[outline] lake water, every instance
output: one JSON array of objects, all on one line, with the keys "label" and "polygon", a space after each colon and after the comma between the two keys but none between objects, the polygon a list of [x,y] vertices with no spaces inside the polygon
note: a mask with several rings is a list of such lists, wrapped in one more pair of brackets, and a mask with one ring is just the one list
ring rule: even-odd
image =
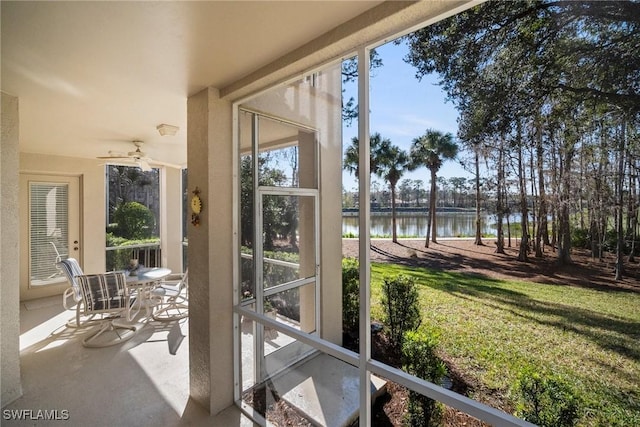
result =
[{"label": "lake water", "polygon": [[[457,212],[437,212],[437,228],[436,233],[437,237],[475,237],[475,213]],[[422,237],[426,235],[427,218],[426,214],[404,214],[397,216],[397,232],[398,236],[411,236]],[[374,213],[371,217],[371,236],[392,236],[392,219],[390,214],[378,214]],[[343,224],[342,229],[343,235],[351,233],[358,236],[358,217],[354,216],[343,216]],[[495,217],[483,215],[482,220],[483,235],[495,235]]]}]

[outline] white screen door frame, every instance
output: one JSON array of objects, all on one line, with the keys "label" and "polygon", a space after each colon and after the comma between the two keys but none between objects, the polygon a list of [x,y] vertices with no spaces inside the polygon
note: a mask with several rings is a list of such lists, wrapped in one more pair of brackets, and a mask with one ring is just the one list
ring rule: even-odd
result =
[{"label": "white screen door frame", "polygon": [[[253,200],[252,222],[253,226],[253,298],[250,302],[255,305],[255,313],[261,316],[268,316],[264,306],[267,300],[288,293],[290,298],[298,293],[299,316],[298,325],[294,325],[295,320],[279,314],[276,319],[304,332],[320,336],[320,274],[319,263],[320,249],[319,222],[320,202],[318,186],[319,154],[317,143],[317,130],[285,119],[246,109],[240,110],[249,117],[245,131],[250,142],[246,152],[251,154],[252,164],[251,196]],[[251,371],[254,384],[259,384],[270,377],[286,369],[315,351],[312,347],[277,333],[268,333],[262,323],[256,321],[253,325],[253,354]],[[286,262],[266,257],[263,237],[270,227],[264,221],[264,214],[268,210],[264,201],[278,199],[296,199],[295,221],[298,244],[298,254],[302,259],[298,262]],[[286,171],[289,179],[280,186],[260,185],[260,154],[285,150],[295,146],[297,159],[294,169]],[[270,265],[299,270],[300,277],[280,280],[264,276]],[[286,169],[292,166],[281,158],[279,163],[272,166]],[[237,364],[243,364],[242,354],[238,354]],[[304,143],[304,154],[298,151]],[[295,170],[298,178],[291,181]],[[240,298],[239,305],[248,304]]]},{"label": "white screen door frame", "polygon": [[[315,335],[319,335],[320,324],[319,309],[320,287],[319,274],[319,243],[318,226],[319,220],[318,191],[314,189],[266,187],[260,186],[257,189],[258,199],[257,212],[254,220],[257,226],[257,236],[263,236],[264,231],[263,212],[263,202],[266,196],[303,198],[312,204],[312,214],[307,217],[307,228],[312,230],[313,247],[307,248],[311,253],[313,258],[313,266],[303,277],[286,283],[273,283],[268,288],[264,278],[265,264],[269,262],[265,257],[263,242],[256,245],[255,260],[255,265],[257,313],[265,315],[264,303],[265,299],[279,293],[296,289],[300,292],[302,288],[311,288],[313,296],[312,308],[307,304],[303,307],[303,300],[299,300],[301,313],[311,310],[313,319],[306,331]],[[257,375],[256,382],[260,383],[270,376],[287,368],[315,351],[312,347],[297,341],[287,343],[274,351],[266,352],[265,343],[267,339],[264,328],[261,324],[257,324],[255,336],[256,359],[257,365],[254,371]],[[298,329],[305,326],[301,324]]]}]

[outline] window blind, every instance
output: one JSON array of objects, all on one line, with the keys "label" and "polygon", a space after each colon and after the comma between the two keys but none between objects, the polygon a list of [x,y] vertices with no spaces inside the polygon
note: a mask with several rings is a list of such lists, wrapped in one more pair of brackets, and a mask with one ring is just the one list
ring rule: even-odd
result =
[{"label": "window blind", "polygon": [[29,201],[30,219],[29,232],[30,284],[35,286],[49,284],[57,280],[51,280],[59,274],[55,264],[60,258],[66,259],[68,252],[68,223],[69,187],[68,183],[53,183],[31,182],[29,186]]}]

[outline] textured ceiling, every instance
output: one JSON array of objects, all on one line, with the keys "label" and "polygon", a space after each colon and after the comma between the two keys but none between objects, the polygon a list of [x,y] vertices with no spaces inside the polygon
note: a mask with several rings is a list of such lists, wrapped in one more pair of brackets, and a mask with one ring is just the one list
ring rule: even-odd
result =
[{"label": "textured ceiling", "polygon": [[[208,86],[225,87],[380,3],[363,1],[345,2],[16,2],[1,1],[2,17],[1,90],[20,99],[20,151],[90,158],[106,154],[110,150],[125,152],[133,150],[132,139],[145,140],[144,150],[156,159],[181,164],[186,163],[186,103],[188,96]],[[155,127],[162,123],[180,126],[177,136],[160,136]]]}]

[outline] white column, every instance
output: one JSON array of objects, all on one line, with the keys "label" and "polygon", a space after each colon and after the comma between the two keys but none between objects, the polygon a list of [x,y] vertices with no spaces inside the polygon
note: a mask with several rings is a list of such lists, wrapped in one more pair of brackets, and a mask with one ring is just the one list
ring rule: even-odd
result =
[{"label": "white column", "polygon": [[19,346],[19,336],[20,332],[19,317],[19,267],[20,263],[19,254],[19,207],[18,179],[19,161],[18,146],[19,142],[18,133],[19,121],[18,98],[1,93],[1,134],[0,157],[0,297],[1,304],[0,309],[1,367],[2,376],[1,387],[1,407],[5,406],[22,395]]},{"label": "white column", "polygon": [[359,332],[360,341],[359,345],[360,369],[360,426],[368,426],[370,422],[371,412],[370,374],[366,365],[371,357],[370,288],[370,183],[370,139],[369,116],[369,85],[370,49],[363,48],[358,51],[358,101],[359,175],[359,276],[360,289]]},{"label": "white column", "polygon": [[232,323],[233,283],[233,249],[232,194],[233,184],[232,127],[232,104],[220,98],[218,90],[210,88],[188,98],[188,168],[189,200],[192,195],[191,191],[198,187],[203,205],[199,226],[188,225],[189,304],[190,396],[214,415],[233,404],[233,327]]},{"label": "white column", "polygon": [[162,247],[161,245],[162,265],[170,269],[174,272],[182,272],[184,267],[182,264],[182,192],[182,170],[174,168],[165,167],[161,175],[161,223],[160,227]]}]

